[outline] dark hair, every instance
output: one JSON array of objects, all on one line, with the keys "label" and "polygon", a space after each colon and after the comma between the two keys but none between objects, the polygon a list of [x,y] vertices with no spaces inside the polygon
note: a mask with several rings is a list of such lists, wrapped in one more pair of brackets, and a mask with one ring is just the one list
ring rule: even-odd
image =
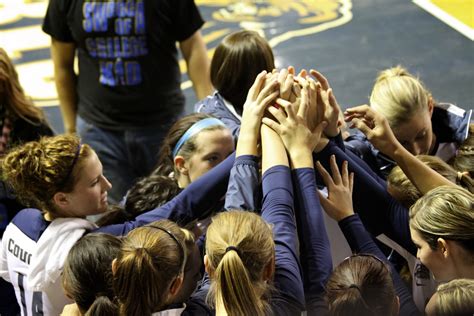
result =
[{"label": "dark hair", "polygon": [[114,236],[101,233],[92,233],[84,236],[76,242],[69,252],[65,263],[62,278],[62,284],[64,289],[68,296],[74,300],[83,314],[96,315],[109,315],[118,314],[118,307],[114,301],[114,293],[112,283],[112,262],[117,256],[120,250],[121,240]]},{"label": "dark hair", "polygon": [[348,315],[352,316],[365,315],[391,315],[393,311],[396,295],[390,271],[387,265],[372,255],[358,255],[352,256],[342,262],[335,268],[326,285],[326,299],[329,307],[330,315]]},{"label": "dark hair", "polygon": [[124,205],[113,205],[109,207],[109,211],[102,216],[96,223],[99,226],[105,226],[115,224],[123,223],[127,221],[132,220],[137,216],[143,213],[163,205],[172,199],[181,191],[175,179],[165,176],[154,174],[141,179],[128,191]]},{"label": "dark hair", "polygon": [[210,75],[212,84],[222,96],[234,106],[237,112],[241,113],[245,102],[248,91],[254,82],[257,75],[264,70],[270,72],[275,68],[273,52],[267,41],[257,33],[253,31],[242,30],[227,35],[217,47],[213,56],[211,63]]}]

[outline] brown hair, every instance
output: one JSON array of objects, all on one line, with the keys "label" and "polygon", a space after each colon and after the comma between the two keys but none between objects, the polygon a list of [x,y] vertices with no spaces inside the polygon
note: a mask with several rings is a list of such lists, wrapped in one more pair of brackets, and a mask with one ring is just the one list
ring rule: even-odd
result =
[{"label": "brown hair", "polygon": [[114,272],[113,284],[119,303],[121,315],[148,315],[160,310],[168,304],[167,298],[169,287],[178,276],[182,276],[184,266],[186,262],[187,251],[183,250],[192,236],[190,232],[181,228],[175,223],[168,220],[161,220],[145,226],[134,229],[124,238],[121,249],[116,261]]},{"label": "brown hair", "polygon": [[79,176],[84,160],[92,154],[92,149],[86,144],[81,145],[78,137],[71,135],[61,135],[52,137],[44,137],[39,140],[26,143],[11,150],[2,160],[2,174],[7,183],[12,187],[16,195],[25,205],[37,208],[43,211],[48,211],[54,214],[56,210],[52,200],[55,193],[60,192],[71,192]]},{"label": "brown hair", "polygon": [[[214,117],[210,115],[202,113],[194,113],[183,117],[174,123],[167,134],[162,143],[159,153],[157,166],[151,175],[160,175],[168,177],[171,172],[175,172],[175,179],[179,175],[179,171],[174,166],[173,150],[180,139],[192,125],[204,119]],[[196,150],[196,145],[195,141],[198,134],[189,138],[181,147],[178,152],[179,155],[184,157],[184,159],[188,160]],[[202,130],[210,131],[224,129],[225,127],[218,125],[210,126]]]},{"label": "brown hair", "polygon": [[217,47],[213,56],[211,63],[210,75],[212,84],[221,95],[235,107],[238,112],[242,111],[248,91],[254,82],[257,75],[264,70],[270,72],[275,68],[273,52],[267,41],[257,33],[253,31],[243,30],[228,34]]},{"label": "brown hair", "polygon": [[65,262],[64,269],[62,275],[62,284],[64,289],[68,296],[74,300],[78,306],[82,314],[91,315],[109,315],[118,314],[118,307],[113,300],[115,296],[112,284],[112,262],[117,256],[119,252],[121,244],[121,240],[115,236],[99,233],[92,233],[84,236],[76,242],[69,252]]},{"label": "brown hair", "polygon": [[474,124],[471,123],[469,126],[469,133],[467,138],[461,145],[458,149],[456,155],[453,160],[452,164],[455,169],[461,172],[468,172],[471,177],[474,177]]},{"label": "brown hair", "polygon": [[[399,166],[395,166],[392,170],[387,178],[387,182],[389,186],[390,190],[396,190],[399,194],[399,202],[408,208],[414,204],[422,195],[421,193],[413,184],[404,173]],[[474,192],[474,182],[468,175],[457,172],[455,169],[438,157],[427,155],[418,155],[417,158],[429,167],[450,181],[459,185],[472,193]]]},{"label": "brown hair", "polygon": [[0,48],[0,103],[6,107],[7,113],[15,118],[21,118],[34,125],[39,125],[39,123],[46,123],[44,115],[42,110],[34,105],[29,98],[27,98],[20,84],[17,73],[12,62],[3,48]]},{"label": "brown hair", "polygon": [[219,214],[212,218],[212,222],[207,231],[206,246],[206,251],[212,284],[208,296],[209,303],[222,302],[229,316],[238,315],[265,315],[268,310],[268,305],[265,297],[268,293],[269,287],[263,279],[263,273],[265,268],[274,257],[275,249],[271,227],[257,214],[244,211],[227,211]]},{"label": "brown hair", "polygon": [[340,316],[347,315],[356,316],[361,315],[390,315],[393,313],[396,295],[390,271],[386,264],[373,256],[361,254],[350,257],[342,262],[335,268],[326,285],[326,299],[329,307],[330,315]]}]

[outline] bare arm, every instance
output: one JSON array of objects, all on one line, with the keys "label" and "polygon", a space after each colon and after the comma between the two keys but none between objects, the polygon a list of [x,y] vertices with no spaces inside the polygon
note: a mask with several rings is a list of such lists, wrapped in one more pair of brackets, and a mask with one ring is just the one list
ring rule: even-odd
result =
[{"label": "bare arm", "polygon": [[188,74],[192,82],[197,98],[202,99],[211,94],[213,89],[210,79],[210,63],[207,54],[206,46],[200,31],[198,30],[190,37],[180,43],[180,48],[186,62],[188,70]]},{"label": "bare arm", "polygon": [[430,168],[409,152],[401,145],[395,137],[385,117],[375,111],[366,105],[355,107],[346,110],[345,115],[346,121],[351,121],[352,127],[356,127],[363,132],[375,147],[395,161],[414,185],[415,185],[422,194],[425,194],[432,189],[444,185],[455,185],[435,171]]},{"label": "bare arm", "polygon": [[75,133],[76,129],[77,102],[76,83],[76,74],[74,73],[75,43],[62,42],[52,39],[51,52],[52,58],[54,65],[55,82],[59,100],[65,131],[67,133]]}]

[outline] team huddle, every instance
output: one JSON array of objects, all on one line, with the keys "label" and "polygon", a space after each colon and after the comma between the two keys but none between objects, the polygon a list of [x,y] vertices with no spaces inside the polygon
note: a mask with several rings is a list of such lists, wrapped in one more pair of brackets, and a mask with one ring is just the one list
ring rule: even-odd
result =
[{"label": "team huddle", "polygon": [[[178,1],[181,12],[165,0],[161,6],[145,6],[138,0],[125,5],[76,1],[71,4],[51,0],[43,29],[52,36],[55,77],[67,133],[55,136],[43,114],[25,95],[7,52],[0,48],[0,98],[2,118],[0,145],[2,179],[0,271],[0,315],[336,315],[472,315],[474,311],[474,158],[472,113],[450,104],[437,102],[422,82],[400,65],[379,72],[368,104],[342,109],[326,76],[317,70],[297,70],[291,66],[276,70],[273,52],[266,40],[256,32],[244,30],[226,35],[208,64],[199,29],[203,22],[193,1]],[[180,46],[199,99],[193,114],[182,116],[183,99],[176,70],[176,41]],[[76,49],[82,64],[79,75],[69,72]],[[168,45],[165,61],[156,61],[155,49]],[[149,79],[156,69],[163,69],[167,79]],[[347,253],[338,246],[342,241],[351,250]],[[165,41],[153,35],[158,28]]]}]

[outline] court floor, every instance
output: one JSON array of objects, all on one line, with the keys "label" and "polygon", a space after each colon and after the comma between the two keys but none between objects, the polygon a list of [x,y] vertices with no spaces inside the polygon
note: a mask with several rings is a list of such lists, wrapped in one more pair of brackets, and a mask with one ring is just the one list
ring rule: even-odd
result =
[{"label": "court floor", "polygon": [[[378,71],[397,64],[405,65],[411,72],[419,75],[431,91],[436,100],[454,103],[466,109],[474,108],[474,0],[299,0],[294,1],[272,0],[237,1],[225,0],[195,0],[207,22],[202,30],[211,57],[216,46],[227,33],[243,28],[259,31],[268,40],[274,50],[278,68],[293,65],[297,68],[317,68],[329,78],[339,102],[344,107],[366,103],[374,79]],[[52,65],[49,50],[50,38],[41,31],[41,22],[46,9],[47,0],[0,0],[0,44],[13,58],[19,72],[22,85],[38,106],[44,107],[56,131],[63,132],[54,85]],[[187,112],[191,111],[196,100],[186,74],[182,84],[187,100]]]}]

